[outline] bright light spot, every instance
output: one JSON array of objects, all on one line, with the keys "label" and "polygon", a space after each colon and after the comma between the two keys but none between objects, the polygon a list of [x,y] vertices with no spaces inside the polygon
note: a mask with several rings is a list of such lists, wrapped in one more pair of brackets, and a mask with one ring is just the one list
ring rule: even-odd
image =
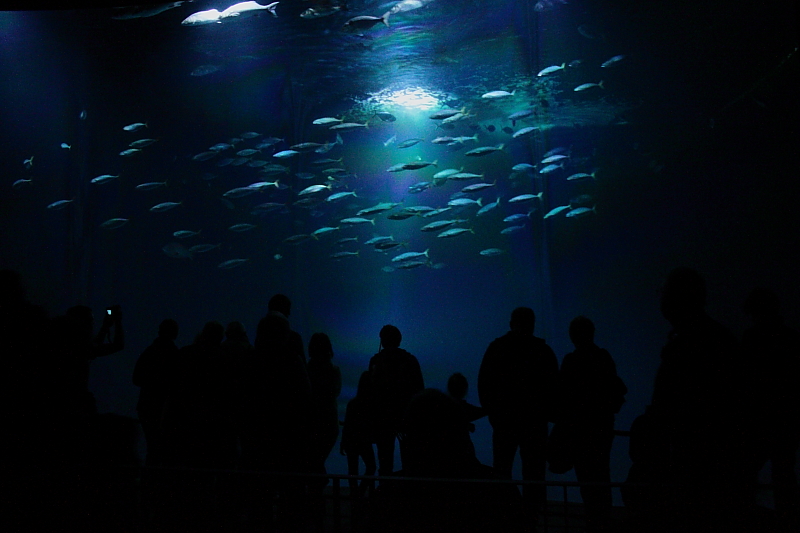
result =
[{"label": "bright light spot", "polygon": [[419,87],[413,87],[400,90],[392,90],[386,89],[371,96],[370,100],[377,104],[388,106],[394,106],[406,109],[428,110],[438,106],[440,101],[440,96]]}]

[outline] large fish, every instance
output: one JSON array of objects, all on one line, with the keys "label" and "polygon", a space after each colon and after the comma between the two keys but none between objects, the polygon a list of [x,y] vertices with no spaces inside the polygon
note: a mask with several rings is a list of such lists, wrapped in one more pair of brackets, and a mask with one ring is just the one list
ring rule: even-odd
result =
[{"label": "large fish", "polygon": [[257,15],[260,11],[265,10],[269,11],[274,17],[278,17],[275,9],[279,2],[273,2],[265,6],[253,1],[247,1],[235,4],[227,8],[220,13],[219,20],[224,21],[237,17],[241,18],[252,15]]}]

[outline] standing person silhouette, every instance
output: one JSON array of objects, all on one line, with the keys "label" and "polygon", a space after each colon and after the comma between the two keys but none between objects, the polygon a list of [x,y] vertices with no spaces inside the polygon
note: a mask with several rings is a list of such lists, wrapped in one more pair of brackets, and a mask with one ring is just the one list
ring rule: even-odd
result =
[{"label": "standing person silhouette", "polygon": [[166,401],[169,395],[176,386],[178,377],[178,348],[175,343],[179,330],[178,323],[172,319],[165,319],[160,324],[157,337],[150,346],[143,351],[136,363],[132,379],[134,385],[140,387],[139,399],[136,408],[145,438],[147,446],[145,466],[162,466],[163,452],[162,420]]},{"label": "standing person silhouette", "polygon": [[[291,301],[286,295],[278,293],[272,296],[268,303],[268,316],[272,314],[276,314],[280,317],[284,318],[288,322],[291,310]],[[290,352],[296,354],[305,365],[306,361],[305,350],[301,335],[290,328],[288,334],[287,344]]]},{"label": "standing person silhouette", "polygon": [[800,339],[800,333],[786,325],[783,320],[779,296],[769,289],[757,288],[752,291],[745,301],[744,312],[752,318],[753,326],[745,331],[742,339],[744,355],[749,373],[749,379],[753,391],[751,403],[756,465],[759,469],[770,459],[775,506],[779,519],[793,530],[800,530],[800,508],[797,497],[796,456],[800,439]]},{"label": "standing person silhouette", "polygon": [[[374,436],[377,447],[379,476],[391,475],[394,469],[394,457],[395,443],[405,411],[412,397],[424,389],[424,381],[419,363],[416,357],[400,347],[402,336],[398,328],[392,325],[385,325],[380,332],[380,351],[370,359],[369,366],[374,418]],[[401,442],[401,462],[403,450]]]},{"label": "standing person silhouette", "polygon": [[[558,371],[558,363],[555,354],[543,339],[534,336],[535,314],[531,308],[517,307],[511,315],[509,332],[491,342],[485,353],[480,367],[478,379],[478,392],[481,405],[486,409],[493,432],[492,440],[494,474],[500,478],[510,479],[516,451],[519,447],[523,479],[544,481],[545,475],[549,411]],[[542,486],[524,486],[523,497],[528,524],[536,524],[540,510],[546,500],[546,489]]]},{"label": "standing person silhouette", "polygon": [[[624,401],[627,388],[617,374],[615,363],[608,351],[597,346],[594,342],[595,327],[591,320],[580,315],[570,322],[569,335],[575,347],[574,351],[564,356],[559,375],[559,414],[557,423],[566,425],[576,476],[579,482],[597,482],[610,483],[610,459],[615,417]],[[612,505],[612,494],[610,486],[581,485],[580,490],[585,508],[588,525],[593,529],[607,527]]]}]

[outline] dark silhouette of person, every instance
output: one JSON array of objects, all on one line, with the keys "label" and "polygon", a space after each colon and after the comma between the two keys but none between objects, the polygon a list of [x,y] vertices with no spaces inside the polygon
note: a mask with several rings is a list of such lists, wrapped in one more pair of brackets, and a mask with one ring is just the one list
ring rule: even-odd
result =
[{"label": "dark silhouette of person", "polygon": [[147,446],[145,466],[162,466],[163,454],[162,421],[164,413],[164,406],[170,393],[177,386],[178,372],[178,348],[175,343],[179,330],[178,323],[172,319],[165,319],[160,324],[157,337],[150,346],[143,351],[136,363],[132,379],[134,385],[141,388],[137,405],[137,411]]},{"label": "dark silhouette of person", "polygon": [[[510,331],[490,343],[485,353],[479,370],[478,383],[478,392],[481,405],[486,409],[493,431],[492,444],[494,474],[501,478],[511,479],[514,459],[519,447],[523,479],[543,481],[545,477],[548,421],[552,417],[550,410],[558,372],[558,364],[555,354],[543,339],[534,336],[535,316],[533,309],[518,306],[511,314]],[[528,522],[535,525],[546,498],[546,487],[533,485],[522,488]]]},{"label": "dark silhouette of person", "polygon": [[776,511],[783,522],[790,524],[794,531],[800,528],[800,513],[798,508],[797,481],[795,470],[796,458],[800,436],[800,333],[784,324],[782,317],[780,299],[772,290],[758,287],[750,293],[744,304],[744,312],[751,317],[753,325],[744,332],[742,341],[744,357],[747,362],[748,376],[752,389],[752,419],[756,426],[753,431],[757,468],[763,467],[767,460],[771,461],[771,471]]},{"label": "dark silhouette of person", "polygon": [[168,441],[168,457],[164,459],[168,465],[207,468],[231,468],[235,465],[236,451],[235,437],[228,414],[220,407],[219,378],[214,366],[215,361],[221,357],[221,346],[224,336],[224,327],[217,320],[206,323],[193,344],[181,348],[178,353],[179,369],[177,385],[167,399],[164,410],[164,428]]},{"label": "dark silhouette of person", "polygon": [[[617,374],[615,364],[609,352],[594,343],[595,326],[590,319],[579,315],[570,323],[569,336],[576,349],[564,357],[559,374],[559,398],[557,426],[565,426],[570,454],[578,481],[610,483],[610,456],[613,437],[615,415],[624,401],[627,388]],[[582,485],[580,489],[590,529],[607,527],[612,505],[611,486],[596,486]],[[553,434],[558,430],[554,427]]]},{"label": "dark silhouette of person", "polygon": [[695,269],[680,267],[670,271],[661,293],[661,312],[673,327],[661,354],[661,362],[655,378],[652,401],[645,414],[636,419],[631,429],[630,455],[633,461],[628,480],[650,482],[656,491],[639,495],[640,514],[652,523],[669,529],[690,528],[707,531],[732,527],[747,507],[745,484],[756,477],[746,453],[747,438],[743,433],[746,393],[742,377],[739,343],[730,331],[706,313],[706,286],[703,278]]},{"label": "dark silhouette of person", "polygon": [[468,390],[468,382],[466,378],[463,374],[456,372],[449,377],[447,385],[447,392],[458,404],[461,409],[465,419],[469,424],[470,432],[475,432],[475,427],[473,422],[483,417],[487,414],[484,408],[471,404],[465,400]]},{"label": "dark silhouette of person", "polygon": [[[89,416],[97,414],[96,401],[88,387],[90,363],[94,359],[120,352],[124,347],[124,333],[122,325],[122,315],[120,306],[113,306],[107,309],[97,334],[93,334],[94,328],[94,317],[90,308],[79,304],[68,309],[63,319],[57,322],[54,340],[59,376],[56,388],[58,396],[53,399],[60,404],[61,408],[79,416]],[[113,337],[110,336],[113,328]]]},{"label": "dark silhouette of person", "polygon": [[309,359],[307,370],[311,388],[310,437],[309,463],[311,472],[326,473],[325,462],[336,442],[339,432],[338,409],[338,399],[342,385],[342,379],[339,367],[332,364],[333,352],[330,340],[325,333],[314,333],[310,340],[308,350]]},{"label": "dark silhouette of person", "polygon": [[225,331],[225,339],[222,344],[223,349],[231,353],[248,352],[253,347],[249,340],[244,324],[238,321],[233,321],[228,324]]},{"label": "dark silhouette of person", "polygon": [[[386,481],[376,490],[374,507],[377,531],[452,532],[506,532],[519,530],[521,505],[519,494],[513,486],[451,482],[407,481]],[[436,389],[425,389],[410,400],[401,425],[405,450],[402,469],[395,475],[406,477],[456,479],[492,479],[492,469],[480,463],[475,455],[461,408],[453,398]]]},{"label": "dark silhouette of person", "polygon": [[[285,294],[276,294],[268,301],[268,314],[272,314],[277,313],[288,321],[291,310],[291,301]],[[305,363],[306,361],[305,350],[301,335],[290,328],[288,335],[289,335],[288,345],[292,353],[294,353]]]},{"label": "dark silhouette of person", "polygon": [[[333,351],[330,339],[325,333],[314,333],[309,341],[307,370],[311,388],[311,400],[309,418],[308,465],[309,472],[319,474],[327,474],[325,463],[336,442],[339,431],[338,408],[338,397],[341,391],[342,379],[339,367],[332,364]],[[328,483],[328,478],[309,478],[308,486],[314,526],[317,531],[324,531],[325,508],[324,488]]]},{"label": "dark silhouette of person", "polygon": [[[381,476],[391,475],[394,469],[394,456],[395,444],[404,412],[413,396],[424,389],[424,381],[419,363],[416,357],[400,347],[402,336],[398,328],[392,325],[386,325],[379,331],[381,350],[370,359],[369,366],[372,381],[370,385],[374,417],[373,426],[378,458],[379,472]],[[403,448],[401,443],[401,462],[402,460]]]},{"label": "dark silhouette of person", "polygon": [[[243,368],[241,390],[244,395],[241,404],[245,421],[242,425],[242,464],[245,469],[281,473],[304,473],[307,469],[309,422],[311,408],[311,388],[305,363],[298,355],[294,345],[288,320],[280,313],[270,313],[258,323],[252,356]],[[257,481],[249,492],[249,511],[254,524],[264,523],[265,527],[274,527],[275,519],[272,515],[273,498],[277,495],[277,527],[289,530],[297,529],[299,517],[305,517],[302,500],[305,483],[302,479],[280,478],[265,478],[263,483]]]},{"label": "dark silhouette of person", "polygon": [[[359,475],[359,458],[363,460],[365,467],[364,476],[374,476],[376,472],[376,460],[373,446],[374,440],[373,434],[370,391],[371,375],[369,371],[363,371],[358,382],[356,395],[348,402],[345,413],[340,444],[340,453],[347,456],[348,475]],[[349,484],[351,498],[363,496],[372,484],[363,480],[359,486],[357,480],[350,479]]]}]

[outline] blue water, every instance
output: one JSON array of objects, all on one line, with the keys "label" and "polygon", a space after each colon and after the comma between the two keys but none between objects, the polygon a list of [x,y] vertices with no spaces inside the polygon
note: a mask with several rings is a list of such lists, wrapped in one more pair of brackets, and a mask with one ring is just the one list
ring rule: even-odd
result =
[{"label": "blue water", "polygon": [[[377,350],[379,327],[392,322],[404,333],[403,346],[419,358],[427,385],[442,388],[451,372],[462,372],[472,384],[468,399],[477,403],[475,380],[485,346],[506,331],[511,310],[523,304],[537,311],[536,334],[546,338],[560,358],[571,349],[566,333],[570,318],[583,313],[596,321],[598,345],[608,348],[631,392],[616,425],[625,430],[645,406],[668,326],[659,314],[656,290],[671,267],[686,263],[708,274],[713,312],[733,328],[744,327],[738,303],[758,281],[798,296],[787,267],[798,236],[778,238],[787,221],[764,216],[790,212],[797,181],[769,187],[749,176],[780,176],[785,168],[798,168],[788,149],[792,137],[780,133],[783,70],[774,71],[769,90],[736,100],[792,50],[778,27],[757,57],[750,47],[737,59],[752,72],[741,81],[709,72],[734,72],[733,61],[712,42],[734,42],[736,20],[718,23],[712,35],[703,16],[629,10],[626,2],[551,4],[538,11],[534,2],[437,0],[420,9],[391,16],[389,29],[380,24],[360,35],[342,33],[342,24],[354,15],[383,15],[393,3],[352,1],[348,12],[308,21],[298,15],[311,4],[281,2],[276,13],[220,24],[186,28],[179,23],[193,12],[226,5],[201,0],[146,19],[114,20],[110,9],[0,13],[1,158],[5,168],[2,196],[2,265],[23,271],[31,298],[55,315],[80,302],[99,310],[121,303],[129,339],[124,353],[93,363],[91,384],[101,410],[133,415],[137,391],[129,382],[134,363],[165,317],[179,320],[181,345],[188,344],[207,320],[243,321],[252,335],[271,295],[282,291],[293,300],[291,324],[307,339],[318,330],[329,334],[345,381],[341,412],[370,356]],[[408,206],[443,207],[464,186],[482,181],[449,181],[414,195],[407,188],[446,168],[462,168],[494,186],[470,196],[484,204],[500,199],[498,208],[478,218],[475,205],[430,218],[388,219]],[[325,116],[369,125],[348,133],[326,154],[309,153],[278,161],[271,154],[302,142],[333,143],[337,133],[311,122]],[[287,172],[268,177],[251,166],[217,166],[218,161],[267,137],[285,139],[252,157],[288,166]],[[367,217],[373,221],[290,246],[285,238],[315,231],[381,202],[399,203],[392,210]],[[450,239],[419,231],[424,224],[450,218],[471,231]],[[252,131],[260,135],[206,161],[192,160],[211,146]],[[230,200],[221,197],[227,190],[277,178],[282,187]],[[428,117],[436,110],[463,108],[471,115],[449,131]],[[183,258],[169,257],[161,248],[173,244],[221,244],[217,249]],[[390,260],[402,252],[428,250],[430,263],[404,271]],[[479,459],[491,463],[490,427],[481,421],[474,436]],[[541,174],[543,154],[561,146],[570,157],[553,173]],[[345,176],[331,180],[311,161],[325,157],[340,160]],[[314,206],[297,205],[299,192],[311,184],[329,184]],[[661,27],[658,14],[684,23],[692,47]],[[627,470],[626,442],[615,444],[613,479],[622,480]],[[583,217],[544,217],[552,208],[569,205],[595,208]],[[363,243],[375,235],[391,236],[404,246],[382,253]],[[531,211],[522,230],[503,235],[504,216]],[[438,162],[436,166],[390,174],[388,167],[420,160]],[[118,154],[142,137],[158,140],[128,159]],[[436,136],[479,136],[450,147],[430,143]],[[463,155],[471,148],[503,145],[503,149],[480,158]],[[253,207],[266,201],[285,205],[270,214],[252,214]],[[423,109],[398,97],[408,91],[431,100]],[[526,193],[543,195],[527,204],[508,204],[508,199]],[[357,194],[337,203],[323,202],[327,195],[347,190]],[[99,226],[109,218],[127,218],[129,223],[109,231]],[[536,113],[514,124],[506,117],[525,108]],[[536,125],[536,133],[515,140],[509,132]],[[510,168],[521,162],[536,166],[532,173],[514,174]],[[89,183],[101,173],[121,176],[105,185]],[[540,78],[543,67],[581,62]],[[481,95],[501,89],[514,95],[491,101]],[[181,205],[156,214],[149,207],[167,201]],[[166,187],[140,192],[135,185],[163,181]],[[171,235],[180,229],[201,232],[183,241]],[[57,200],[75,200],[61,211],[45,209]],[[245,222],[257,227],[239,234],[227,228]],[[335,449],[328,469],[345,471]],[[607,69],[599,65],[619,53],[626,58]],[[230,259],[248,259],[234,269],[217,267]],[[411,148],[396,147],[409,137],[425,139]],[[567,181],[577,172],[596,173],[593,179]],[[148,124],[136,133],[122,130],[135,121]],[[335,260],[330,254],[357,250],[359,255]],[[603,86],[576,92],[578,84],[602,82]],[[17,191],[10,185],[20,178],[32,181]],[[499,256],[481,256],[487,247],[503,250]],[[373,116],[378,111],[393,114],[394,122]],[[333,244],[344,237],[358,237],[358,243]],[[297,172],[314,172],[311,180],[296,178]]]}]

